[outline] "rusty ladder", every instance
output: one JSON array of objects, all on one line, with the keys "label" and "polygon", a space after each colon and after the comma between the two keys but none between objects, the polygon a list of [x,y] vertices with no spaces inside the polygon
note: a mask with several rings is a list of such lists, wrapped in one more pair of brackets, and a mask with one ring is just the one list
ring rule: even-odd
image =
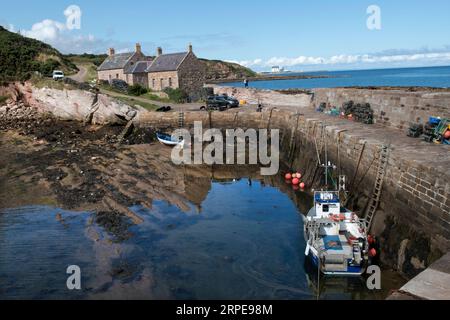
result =
[{"label": "rusty ladder", "polygon": [[390,150],[389,146],[383,145],[379,153],[379,162],[378,169],[375,181],[375,184],[372,197],[370,200],[367,210],[365,219],[366,223],[367,231],[369,233],[372,226],[373,219],[378,208],[380,203],[381,195],[388,162]]}]

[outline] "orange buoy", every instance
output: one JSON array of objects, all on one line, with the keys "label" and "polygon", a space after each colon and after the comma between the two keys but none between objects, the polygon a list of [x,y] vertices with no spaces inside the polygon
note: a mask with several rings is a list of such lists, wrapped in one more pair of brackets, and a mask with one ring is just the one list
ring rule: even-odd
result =
[{"label": "orange buoy", "polygon": [[292,184],[295,185],[299,185],[300,181],[298,178],[294,178],[292,181]]},{"label": "orange buoy", "polygon": [[289,173],[288,172],[285,176],[286,181],[287,180],[291,180],[292,179],[292,175]]},{"label": "orange buoy", "polygon": [[301,189],[305,189],[306,186],[305,183],[301,182],[303,183],[300,183],[300,187]]},{"label": "orange buoy", "polygon": [[450,139],[450,130],[447,130],[444,135],[445,140],[446,139]]},{"label": "orange buoy", "polygon": [[376,249],[373,248],[369,250],[369,256],[372,257],[372,258],[377,256],[377,252]]}]

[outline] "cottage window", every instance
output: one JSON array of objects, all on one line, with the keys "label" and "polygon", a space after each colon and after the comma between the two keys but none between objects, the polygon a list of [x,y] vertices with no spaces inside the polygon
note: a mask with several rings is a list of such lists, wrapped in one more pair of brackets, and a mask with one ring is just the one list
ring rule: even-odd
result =
[{"label": "cottage window", "polygon": [[172,78],[169,78],[169,87],[172,87]]},{"label": "cottage window", "polygon": [[154,90],[155,86],[155,79],[152,79],[152,87]]},{"label": "cottage window", "polygon": [[161,77],[160,82],[160,89],[163,90],[163,80]]},{"label": "cottage window", "polygon": [[116,79],[119,79],[119,74],[116,74]]}]

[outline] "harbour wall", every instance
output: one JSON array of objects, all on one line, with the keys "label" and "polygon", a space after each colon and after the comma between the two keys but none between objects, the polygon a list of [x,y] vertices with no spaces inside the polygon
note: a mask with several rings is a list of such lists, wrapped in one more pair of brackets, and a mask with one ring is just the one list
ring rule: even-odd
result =
[{"label": "harbour wall", "polygon": [[[405,137],[391,141],[389,160],[379,208],[375,216],[372,231],[379,238],[382,248],[381,256],[382,262],[410,278],[422,271],[437,259],[450,250],[450,173],[448,169],[450,154],[446,146],[438,146]],[[184,112],[185,126],[192,129],[194,121],[201,121],[205,128],[233,128],[280,129],[281,147],[281,158],[286,166],[303,172],[308,186],[313,186],[321,176],[317,166],[316,143],[321,150],[325,138],[329,143],[329,159],[338,166],[340,173],[347,176],[347,188],[351,191],[348,205],[351,209],[364,213],[373,194],[375,179],[378,168],[378,159],[381,146],[388,143],[387,138],[392,135],[398,135],[398,130],[380,127],[373,127],[311,112],[309,105],[295,111],[288,109],[268,108],[262,113],[247,111],[211,112]],[[141,113],[135,120],[137,125],[164,128],[178,128],[179,113]]]},{"label": "harbour wall", "polygon": [[346,102],[352,101],[355,103],[369,103],[374,112],[374,119],[376,123],[402,130],[407,129],[412,123],[425,124],[431,116],[446,118],[450,118],[450,91],[446,90],[438,91],[440,90],[432,91],[428,90],[413,92],[406,89],[402,90],[380,89],[334,88],[313,89],[310,94],[301,93],[297,94],[288,94],[271,90],[266,90],[250,89],[231,87],[225,87],[212,84],[215,94],[224,94],[232,95],[240,100],[244,100],[251,104],[255,104],[260,103],[265,106],[272,107],[310,108],[315,109],[322,103],[335,107],[340,107]]}]

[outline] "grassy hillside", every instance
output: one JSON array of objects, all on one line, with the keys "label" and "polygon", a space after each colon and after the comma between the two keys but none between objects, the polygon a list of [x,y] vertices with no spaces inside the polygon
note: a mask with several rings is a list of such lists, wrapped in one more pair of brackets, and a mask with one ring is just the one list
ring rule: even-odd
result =
[{"label": "grassy hillside", "polygon": [[257,73],[250,69],[235,63],[226,62],[218,60],[213,60],[199,59],[206,64],[207,74],[207,79],[210,80],[235,79],[242,79],[248,77],[253,77],[257,76]]},{"label": "grassy hillside", "polygon": [[85,53],[83,54],[71,54],[65,55],[65,57],[74,63],[78,65],[79,64],[83,65],[85,64],[87,65],[92,64],[96,66],[100,66],[107,57],[107,54],[102,54],[98,55]]},{"label": "grassy hillside", "polygon": [[70,61],[55,49],[44,43],[37,40],[31,39],[9,31],[0,26],[0,81],[5,82],[28,80],[36,71],[45,76],[50,76],[55,69],[64,71],[67,74],[73,73],[77,71],[75,64]]}]

